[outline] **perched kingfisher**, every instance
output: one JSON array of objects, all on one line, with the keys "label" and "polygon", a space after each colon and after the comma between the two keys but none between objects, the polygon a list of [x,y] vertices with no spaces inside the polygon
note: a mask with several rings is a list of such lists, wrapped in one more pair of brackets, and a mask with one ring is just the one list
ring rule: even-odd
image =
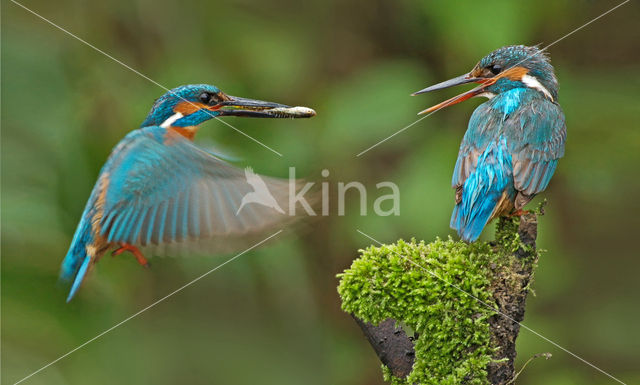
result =
[{"label": "perched kingfisher", "polygon": [[[210,243],[228,243],[232,239],[259,232],[283,221],[284,213],[265,205],[247,205],[241,207],[243,197],[253,191],[242,169],[232,166],[213,153],[195,145],[192,141],[200,123],[219,116],[236,116],[270,118],[304,118],[314,116],[315,112],[307,107],[292,107],[280,104],[231,96],[224,93],[214,86],[201,84],[177,87],[156,100],[140,128],[131,132],[115,147],[101,170],[81,218],[68,252],[62,264],[60,276],[62,280],[73,281],[67,302],[74,297],[88,272],[109,249],[114,248],[113,256],[129,250],[142,266],[149,266],[139,247],[160,246],[201,246]],[[261,177],[269,194],[282,206],[288,202],[289,182],[275,178]]]},{"label": "perched kingfisher", "polygon": [[539,48],[519,45],[500,48],[486,56],[468,73],[418,91],[414,95],[442,89],[467,83],[479,83],[477,87],[423,111],[419,114],[432,112],[477,96],[490,99],[477,107],[472,115],[460,147],[452,179],[452,186],[455,190],[455,205],[450,224],[464,241],[471,242],[477,240],[487,223],[498,216],[521,215],[526,204],[547,187],[559,160],[563,156],[566,136],[565,117],[558,103],[558,83],[548,57]]}]

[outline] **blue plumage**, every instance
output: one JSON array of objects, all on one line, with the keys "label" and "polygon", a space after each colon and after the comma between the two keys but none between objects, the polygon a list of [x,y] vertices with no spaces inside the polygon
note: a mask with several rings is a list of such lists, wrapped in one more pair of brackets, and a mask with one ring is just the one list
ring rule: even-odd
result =
[{"label": "blue plumage", "polygon": [[462,186],[462,201],[455,206],[451,221],[451,227],[457,230],[462,239],[469,241],[477,239],[485,226],[491,218],[496,207],[505,193],[508,199],[512,199],[515,194],[513,187],[512,164],[511,156],[508,151],[505,138],[501,136],[489,144],[485,150],[478,158],[475,170],[467,177]]},{"label": "blue plumage", "polygon": [[[149,114],[140,127],[160,126],[168,118],[175,113],[175,108],[177,104],[186,100],[195,104],[202,102],[198,99],[203,93],[207,93],[211,95],[219,95],[221,91],[216,86],[204,84],[188,85],[180,86],[171,90],[156,100],[153,105]],[[196,125],[218,115],[214,112],[212,117],[211,112],[204,110],[198,110],[193,113],[188,115],[185,120],[173,122],[173,126],[178,126],[182,127],[187,126]]]},{"label": "blue plumage", "polygon": [[[224,249],[235,240],[241,240],[249,236],[258,236],[290,218],[268,206],[248,205],[239,210],[243,197],[253,191],[242,170],[231,165],[191,142],[198,124],[213,117],[226,115],[260,117],[309,117],[315,114],[311,109],[235,97],[224,94],[215,87],[206,85],[190,85],[176,88],[157,100],[141,128],[130,133],[115,147],[102,169],[84,211],[68,252],[62,264],[60,278],[72,282],[67,302],[73,298],[89,271],[107,250],[116,247],[115,255],[128,250],[146,267],[147,262],[138,247],[154,247],[155,252],[163,252],[159,247],[184,248],[191,249],[195,247],[208,251]],[[287,207],[290,181],[264,177],[258,177],[278,205]]]},{"label": "blue plumage", "polygon": [[426,110],[430,112],[459,102],[475,96],[482,96],[490,99],[474,111],[461,144],[452,179],[452,185],[456,192],[456,202],[450,224],[465,241],[476,241],[487,223],[496,217],[503,215],[519,215],[526,204],[538,193],[546,188],[557,166],[558,159],[563,156],[566,133],[564,115],[557,102],[557,81],[547,57],[535,47],[511,46],[494,51],[481,60],[470,73],[425,89],[417,93],[427,92],[469,82],[481,83],[478,87]]},{"label": "blue plumage", "polygon": [[79,288],[86,274],[91,258],[87,253],[85,246],[93,241],[89,225],[85,215],[83,215],[80,223],[75,233],[69,250],[63,261],[59,278],[63,281],[72,281],[72,286],[66,301],[71,300]]}]

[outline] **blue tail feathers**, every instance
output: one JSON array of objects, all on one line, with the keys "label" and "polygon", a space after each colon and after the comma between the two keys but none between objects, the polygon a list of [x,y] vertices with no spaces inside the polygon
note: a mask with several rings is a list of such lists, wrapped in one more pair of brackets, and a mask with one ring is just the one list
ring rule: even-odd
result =
[{"label": "blue tail feathers", "polygon": [[492,214],[502,195],[502,191],[489,190],[487,191],[470,204],[464,200],[455,206],[450,223],[450,227],[456,230],[461,238],[467,242],[472,242],[477,240],[490,219]]},{"label": "blue tail feathers", "polygon": [[72,286],[67,299],[67,303],[74,297],[82,283],[87,272],[92,258],[87,252],[86,245],[92,241],[92,237],[90,227],[84,217],[79,224],[68,252],[63,261],[60,273],[60,280],[68,282],[73,280]]},{"label": "blue tail feathers", "polygon": [[507,150],[505,140],[499,140],[488,145],[485,151],[479,156],[477,166],[464,182],[461,202],[457,204],[453,210],[450,227],[456,230],[461,238],[467,242],[472,242],[478,239],[482,231],[489,221],[504,192],[507,192],[509,200],[514,198],[511,156]]}]

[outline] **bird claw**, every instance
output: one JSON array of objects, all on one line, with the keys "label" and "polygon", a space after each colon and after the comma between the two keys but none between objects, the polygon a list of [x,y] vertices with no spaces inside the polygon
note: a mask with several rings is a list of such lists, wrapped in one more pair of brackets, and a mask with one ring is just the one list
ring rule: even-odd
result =
[{"label": "bird claw", "polygon": [[533,212],[532,210],[525,210],[519,209],[514,211],[508,216],[511,218],[516,217],[520,217],[526,214],[529,214]]},{"label": "bird claw", "polygon": [[128,251],[132,253],[140,265],[146,268],[151,267],[148,261],[137,247],[129,244],[122,244],[119,248],[113,251],[111,255],[114,257],[121,254],[126,251]]}]

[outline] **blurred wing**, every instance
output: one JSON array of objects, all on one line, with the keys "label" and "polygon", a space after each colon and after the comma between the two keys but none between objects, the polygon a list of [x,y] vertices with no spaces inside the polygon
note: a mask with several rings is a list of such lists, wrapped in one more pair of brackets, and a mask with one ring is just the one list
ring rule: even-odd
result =
[{"label": "blurred wing", "polygon": [[[207,249],[227,249],[224,245],[229,239],[261,234],[291,219],[272,208],[255,203],[247,203],[241,207],[243,198],[254,189],[248,184],[243,170],[232,166],[201,149],[179,135],[157,127],[149,127],[128,136],[128,142],[115,152],[105,172],[109,172],[109,181],[104,200],[104,212],[101,222],[101,233],[110,242],[126,243],[142,246],[174,244],[186,244],[190,246],[204,245]],[[265,182],[271,194],[281,207],[288,207],[289,181],[259,176]]]},{"label": "blurred wing", "polygon": [[512,157],[514,181],[515,188],[523,194],[530,197],[544,190],[547,186],[556,168],[558,159],[564,155],[564,147],[566,136],[566,128],[564,115],[559,106],[545,99],[538,99],[520,110],[516,116],[509,120],[509,124],[516,125],[507,131],[510,135],[508,141]]},{"label": "blurred wing", "polygon": [[252,186],[252,188],[256,191],[263,191],[267,189],[267,187],[261,176],[260,176],[254,172],[253,172],[252,168],[248,167],[245,170],[245,175],[247,183]]}]

